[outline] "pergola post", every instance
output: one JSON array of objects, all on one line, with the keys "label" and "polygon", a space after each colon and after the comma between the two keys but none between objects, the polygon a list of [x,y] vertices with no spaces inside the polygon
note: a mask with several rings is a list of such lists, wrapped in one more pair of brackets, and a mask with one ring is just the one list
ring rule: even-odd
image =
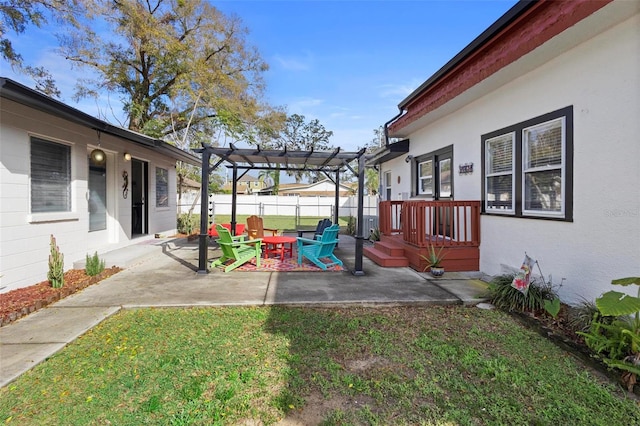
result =
[{"label": "pergola post", "polygon": [[202,167],[201,198],[200,228],[199,241],[199,257],[197,274],[206,274],[209,272],[207,263],[208,247],[208,192],[210,168],[209,167],[211,152],[205,147],[202,151]]},{"label": "pergola post", "polygon": [[357,220],[356,236],[355,267],[352,275],[360,276],[365,274],[363,270],[363,242],[364,238],[363,233],[364,226],[363,225],[363,214],[364,192],[365,161],[365,156],[363,152],[361,152],[358,158],[358,197]]},{"label": "pergola post", "polygon": [[339,222],[339,213],[340,191],[340,172],[338,168],[336,171],[335,182],[336,188],[335,197],[334,218],[334,224],[338,224]]},{"label": "pergola post", "polygon": [[231,227],[231,234],[235,236],[236,234],[236,214],[237,192],[237,181],[238,177],[237,176],[238,172],[237,165],[233,163],[233,179],[232,198],[232,202]]},{"label": "pergola post", "polygon": [[[232,164],[233,168],[231,231],[234,235],[237,222],[237,191],[238,169],[246,169],[245,173],[251,169],[281,170],[282,163],[286,166],[283,170],[307,170],[322,171],[331,179],[327,171],[336,170],[336,195],[335,208],[333,214],[335,223],[339,222],[340,203],[339,190],[340,168],[344,166],[358,176],[358,204],[356,240],[356,253],[354,275],[365,275],[363,269],[363,213],[364,191],[365,150],[363,149],[356,153],[344,153],[337,149],[332,152],[326,153],[307,151],[265,150],[258,148],[239,149],[231,144],[229,148],[215,147],[206,145],[195,151],[202,154],[201,222],[201,230],[199,238],[199,258],[198,273],[205,274],[209,272],[207,263],[208,249],[208,188],[210,179],[209,174],[224,162]],[[213,154],[221,159],[211,168],[209,163]],[[351,166],[349,162],[358,159],[358,173]],[[267,164],[267,167],[262,167],[258,164]],[[304,164],[298,163],[304,158]]]}]

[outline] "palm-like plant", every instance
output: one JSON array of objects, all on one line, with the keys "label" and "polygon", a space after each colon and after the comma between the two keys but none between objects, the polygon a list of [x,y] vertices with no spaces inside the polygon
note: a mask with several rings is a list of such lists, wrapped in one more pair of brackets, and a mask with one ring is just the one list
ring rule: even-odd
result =
[{"label": "palm-like plant", "polygon": [[[625,293],[614,291],[609,291],[596,299],[596,305],[601,315],[618,318],[609,325],[600,321],[595,317],[589,332],[579,334],[585,337],[585,341],[589,347],[602,357],[603,361],[609,366],[624,371],[622,378],[631,391],[640,373],[640,288],[637,297],[631,296]],[[640,277],[630,277],[613,280],[611,284],[625,286],[636,285],[640,286]]]},{"label": "palm-like plant", "polygon": [[424,271],[425,271],[429,268],[441,268],[441,263],[446,255],[442,253],[444,249],[444,245],[437,250],[433,244],[428,246],[428,255],[420,255],[421,258],[427,261],[427,265],[425,266]]}]

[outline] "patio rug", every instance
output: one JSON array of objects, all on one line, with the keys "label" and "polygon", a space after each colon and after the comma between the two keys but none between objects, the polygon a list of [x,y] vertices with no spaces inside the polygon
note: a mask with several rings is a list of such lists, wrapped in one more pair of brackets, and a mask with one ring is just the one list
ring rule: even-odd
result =
[{"label": "patio rug", "polygon": [[[300,265],[297,264],[297,258],[285,258],[284,262],[277,258],[269,258],[267,259],[261,258],[259,268],[255,265],[256,260],[254,259],[235,269],[234,271],[269,272],[329,272],[342,271],[345,269],[338,265],[332,267],[328,267],[326,271],[318,267],[306,259],[303,259],[303,263]],[[228,263],[234,263],[231,259]],[[224,265],[218,268],[223,269]]]}]

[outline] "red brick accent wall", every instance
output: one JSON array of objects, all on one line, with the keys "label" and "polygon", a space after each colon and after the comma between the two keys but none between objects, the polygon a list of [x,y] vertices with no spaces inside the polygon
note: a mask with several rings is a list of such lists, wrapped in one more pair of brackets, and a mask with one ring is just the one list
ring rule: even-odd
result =
[{"label": "red brick accent wall", "polygon": [[507,27],[498,33],[446,74],[429,86],[406,106],[407,112],[390,126],[392,132],[400,129],[441,106],[491,75],[525,55],[608,4],[613,0],[583,0],[559,1],[545,0],[537,3]]}]

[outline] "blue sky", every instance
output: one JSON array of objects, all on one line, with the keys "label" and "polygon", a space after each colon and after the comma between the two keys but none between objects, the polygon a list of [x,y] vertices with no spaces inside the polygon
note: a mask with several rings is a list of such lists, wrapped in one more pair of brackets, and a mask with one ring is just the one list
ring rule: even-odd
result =
[{"label": "blue sky", "polygon": [[[325,128],[334,132],[331,145],[353,151],[375,137],[373,131],[397,114],[400,102],[517,2],[513,0],[428,1],[354,0],[350,1],[304,0],[229,0],[211,2],[225,13],[239,15],[249,30],[248,42],[256,47],[270,66],[266,76],[266,101],[273,105],[285,106],[288,113],[304,115],[308,119],[318,119]],[[74,102],[71,98],[78,69],[71,69],[56,53],[55,28],[30,28],[20,37],[10,35],[16,47],[31,65],[44,65],[52,72],[62,92],[62,101],[93,115],[98,115],[98,109],[119,111],[120,107],[116,98]],[[26,77],[13,74],[6,64],[0,64],[2,76],[12,78],[28,86],[33,83]]]}]

